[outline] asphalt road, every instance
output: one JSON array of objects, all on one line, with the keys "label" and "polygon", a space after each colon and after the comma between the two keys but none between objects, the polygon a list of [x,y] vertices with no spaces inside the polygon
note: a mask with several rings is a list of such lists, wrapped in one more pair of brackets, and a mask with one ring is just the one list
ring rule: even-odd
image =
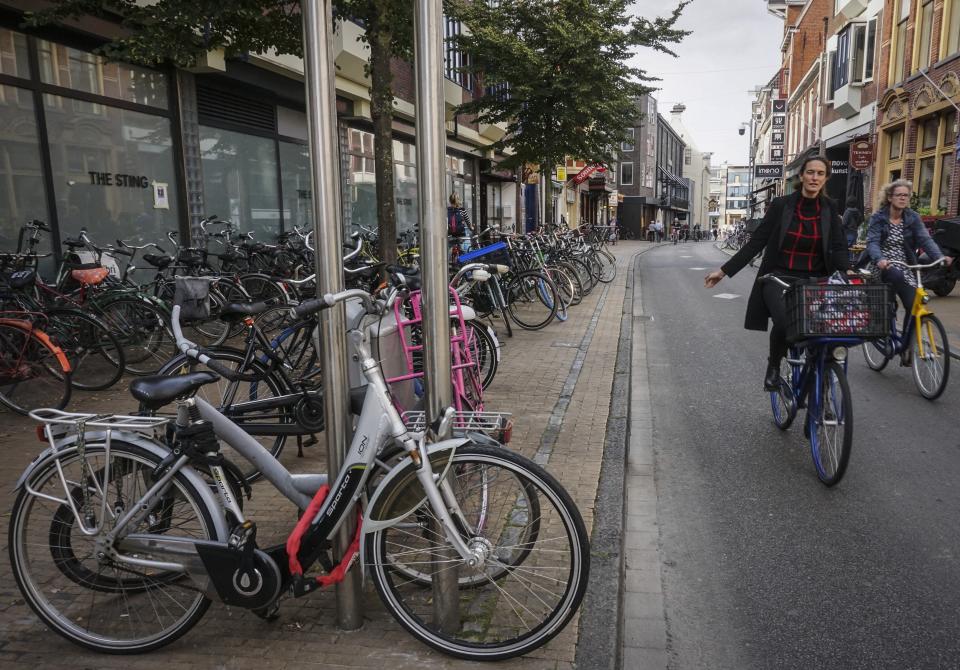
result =
[{"label": "asphalt road", "polygon": [[960,387],[960,362],[954,361],[954,380],[939,401],[930,403],[917,394],[909,370],[893,363],[881,374],[868,370],[858,349],[851,352],[849,373],[854,404],[855,432],[850,468],[840,485],[828,490],[817,480],[799,419],[785,434],[773,426],[768,395],[762,392],[767,334],[742,330],[744,309],[756,270],[748,268],[709,291],[703,288],[703,276],[727,257],[707,243],[661,247],[641,256],[637,270],[645,311],[654,419],[654,439],[670,668],[957,668],[960,664],[960,439],[957,422]]}]

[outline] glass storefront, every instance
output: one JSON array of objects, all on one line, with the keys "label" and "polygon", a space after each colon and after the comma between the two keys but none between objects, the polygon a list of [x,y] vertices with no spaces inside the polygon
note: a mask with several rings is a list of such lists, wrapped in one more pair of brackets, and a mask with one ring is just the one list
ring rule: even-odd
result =
[{"label": "glass storefront", "polygon": [[175,206],[177,194],[170,120],[162,116],[45,94],[44,103],[58,221],[62,237],[74,237],[85,227],[94,241],[106,244],[118,238],[142,243],[162,240],[168,231],[178,231],[178,217]]},{"label": "glass storefront", "polygon": [[312,191],[309,149],[307,145],[280,141],[279,146],[282,187],[284,230],[291,230],[295,226],[299,227],[312,226]]},{"label": "glass storefront", "polygon": [[[23,224],[33,219],[48,220],[38,131],[32,93],[24,89],[0,85],[0,252],[15,252],[19,229]],[[45,250],[49,251],[49,239]]]},{"label": "glass storefront", "polygon": [[256,241],[273,243],[281,229],[280,224],[278,169],[276,141],[272,139],[200,125],[199,133],[203,176],[204,206],[207,216],[215,215],[223,219],[229,219],[239,225],[240,230],[253,233]]}]

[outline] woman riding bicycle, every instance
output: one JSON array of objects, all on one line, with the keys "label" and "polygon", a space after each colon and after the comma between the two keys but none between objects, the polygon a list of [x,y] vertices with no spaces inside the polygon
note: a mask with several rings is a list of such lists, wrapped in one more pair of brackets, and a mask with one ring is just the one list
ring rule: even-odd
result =
[{"label": "woman riding bicycle", "polygon": [[[916,292],[916,281],[913,274],[890,262],[897,261],[913,265],[919,263],[916,250],[922,248],[933,262],[945,255],[930,236],[919,215],[909,207],[913,183],[899,178],[881,188],[880,209],[871,216],[868,227],[866,249],[866,254],[875,265],[875,278],[892,285],[906,311],[902,331],[906,340],[908,329],[912,324],[911,312]],[[901,365],[908,366],[911,348],[907,346],[901,356]],[[952,263],[953,259],[946,256],[946,264]]]},{"label": "woman riding bicycle", "polygon": [[[786,280],[800,281],[827,276],[838,270],[847,270],[849,263],[846,239],[837,205],[822,191],[831,172],[828,160],[820,155],[804,160],[800,170],[801,190],[773,200],[763,219],[746,244],[720,268],[705,277],[705,286],[710,289],[726,276],[733,276],[760,252],[764,253],[757,277],[772,273]],[[773,325],[770,331],[768,364],[763,386],[768,392],[777,390],[781,361],[787,352],[786,329],[786,312],[782,287],[773,282],[762,283],[758,281],[753,285],[746,312],[745,329],[767,331],[768,320],[772,319]]]}]

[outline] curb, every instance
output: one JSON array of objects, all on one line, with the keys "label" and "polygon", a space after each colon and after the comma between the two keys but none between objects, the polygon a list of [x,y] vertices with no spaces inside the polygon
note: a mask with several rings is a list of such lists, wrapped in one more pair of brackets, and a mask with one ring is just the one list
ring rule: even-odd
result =
[{"label": "curb", "polygon": [[591,563],[587,591],[580,613],[580,625],[574,667],[585,670],[617,670],[621,665],[624,564],[624,533],[626,477],[626,460],[629,441],[634,282],[635,267],[638,256],[664,244],[660,243],[638,252],[631,257],[627,271],[625,292],[604,447],[591,532]]}]

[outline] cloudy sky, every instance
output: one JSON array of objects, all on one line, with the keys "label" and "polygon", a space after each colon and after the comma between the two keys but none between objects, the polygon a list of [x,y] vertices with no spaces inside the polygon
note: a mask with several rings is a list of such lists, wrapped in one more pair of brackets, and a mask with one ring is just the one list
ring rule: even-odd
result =
[{"label": "cloudy sky", "polygon": [[[738,134],[739,125],[748,119],[751,99],[748,90],[767,83],[780,65],[779,45],[782,39],[782,21],[767,13],[765,0],[695,0],[685,8],[678,27],[694,32],[673,48],[678,58],[650,50],[641,50],[632,63],[663,80],[654,83],[660,90],[654,93],[660,113],[669,120],[669,109],[681,101],[687,108],[682,118],[701,152],[714,152],[713,162],[746,163],[748,138]],[[632,14],[649,18],[668,15],[676,5],[675,0],[635,0]]]}]

